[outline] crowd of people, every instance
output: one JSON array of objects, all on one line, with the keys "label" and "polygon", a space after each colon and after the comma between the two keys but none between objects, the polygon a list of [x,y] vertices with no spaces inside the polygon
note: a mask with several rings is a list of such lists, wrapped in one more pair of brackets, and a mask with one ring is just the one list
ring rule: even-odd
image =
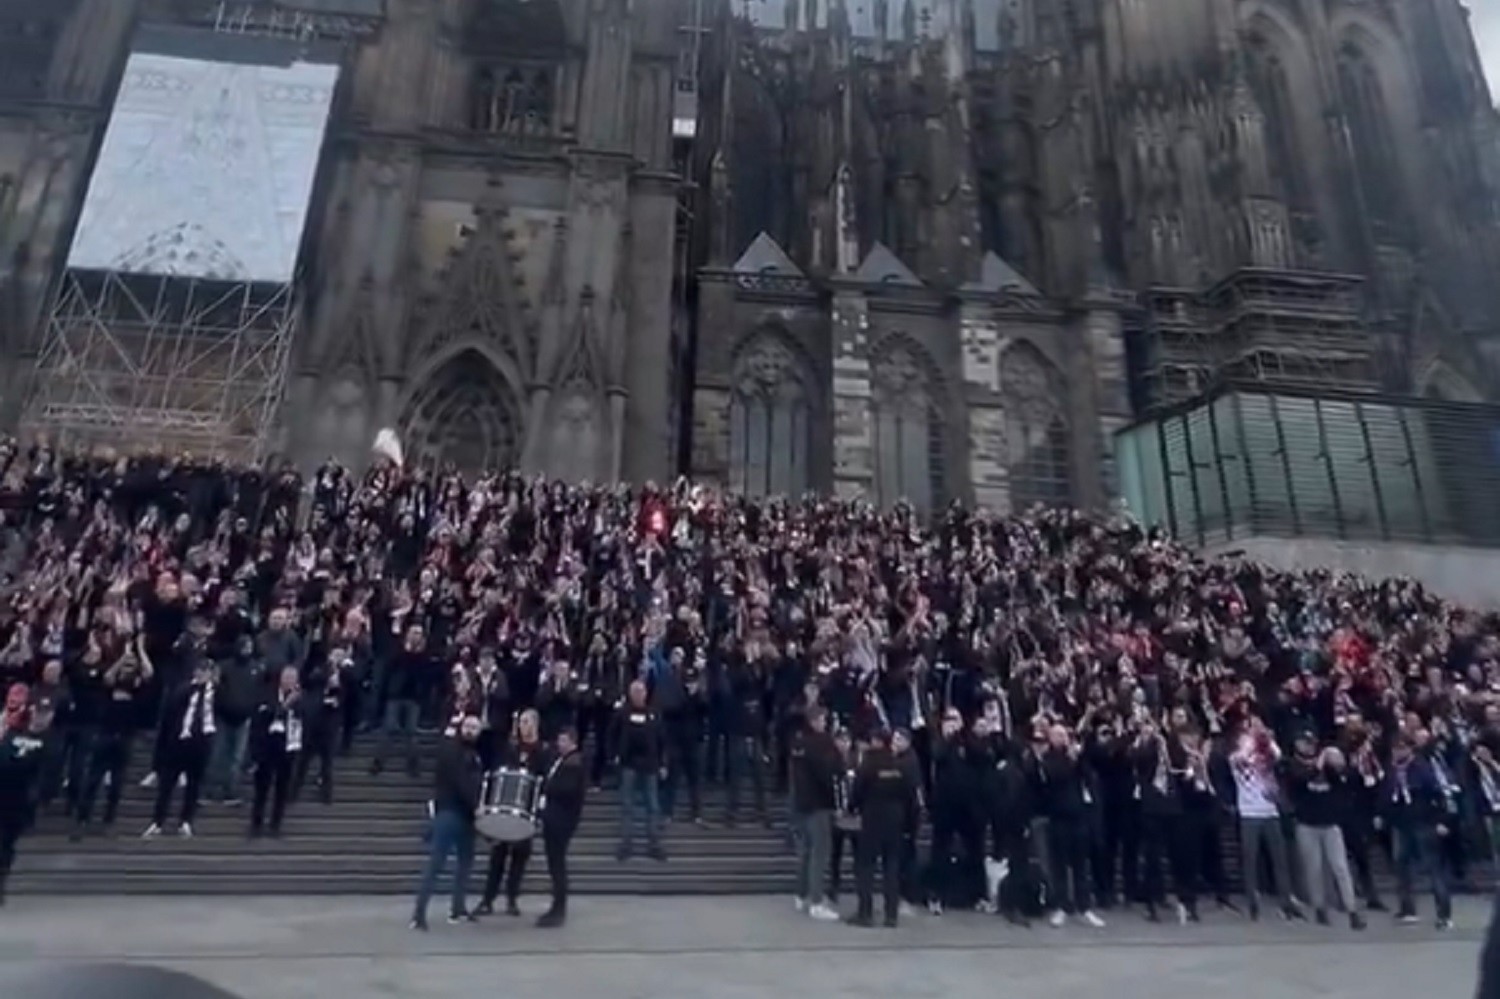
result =
[{"label": "crowd of people", "polygon": [[[1150,919],[1197,920],[1202,897],[1259,918],[1263,896],[1283,918],[1328,921],[1335,906],[1356,929],[1383,903],[1374,873],[1384,855],[1396,870],[1395,917],[1415,921],[1419,876],[1440,928],[1451,920],[1451,896],[1494,859],[1500,839],[1500,618],[1444,603],[1411,580],[1370,580],[1324,571],[1284,572],[1238,557],[1206,559],[1124,516],[1051,509],[1006,517],[957,505],[931,513],[821,497],[758,499],[691,485],[589,486],[376,462],[361,476],[330,462],[311,475],[156,454],[73,453],[10,441],[0,447],[0,679],[8,692],[0,725],[0,872],[7,872],[32,807],[62,813],[80,839],[112,826],[133,767],[156,792],[153,819],[142,835],[191,834],[202,797],[229,803],[251,788],[250,834],[278,836],[287,808],[310,790],[331,801],[339,752],[363,729],[378,743],[374,767],[424,768],[423,727],[473,739],[486,768],[514,753],[518,717],[537,741],[579,743],[585,780],[623,795],[619,857],[632,855],[639,826],[649,855],[666,860],[662,820],[770,822],[785,798],[798,860],[798,908],[816,919],[837,919],[844,854],[855,856],[856,922],[872,921],[875,872],[880,871],[888,924],[908,905],[992,909],[1015,921],[1103,923],[1108,910],[1139,906]],[[497,848],[481,909],[518,889]],[[700,788],[710,780],[727,786],[725,813],[706,816]]]}]

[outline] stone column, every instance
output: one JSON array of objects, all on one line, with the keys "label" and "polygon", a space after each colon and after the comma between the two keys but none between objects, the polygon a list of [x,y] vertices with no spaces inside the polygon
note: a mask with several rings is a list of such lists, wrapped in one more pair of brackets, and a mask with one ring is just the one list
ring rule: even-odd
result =
[{"label": "stone column", "polygon": [[1122,313],[1128,305],[1120,298],[1100,290],[1085,300],[1082,313],[1074,320],[1074,330],[1092,374],[1092,380],[1081,385],[1091,421],[1087,426],[1080,422],[1074,436],[1072,455],[1073,474],[1079,506],[1102,509],[1115,499],[1119,486],[1114,457],[1114,434],[1131,419],[1128,391]]},{"label": "stone column", "polygon": [[833,484],[835,494],[843,499],[870,498],[873,494],[874,464],[868,305],[863,293],[856,288],[836,287],[832,305],[833,362],[832,366]]}]

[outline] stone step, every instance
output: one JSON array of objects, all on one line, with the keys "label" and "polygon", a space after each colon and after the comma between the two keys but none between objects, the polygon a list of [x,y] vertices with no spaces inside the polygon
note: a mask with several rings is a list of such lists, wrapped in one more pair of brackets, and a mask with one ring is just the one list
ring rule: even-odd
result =
[{"label": "stone step", "polygon": [[[124,874],[112,872],[93,873],[16,871],[11,883],[14,894],[44,894],[55,896],[135,895],[140,896],[192,895],[237,896],[384,895],[410,897],[420,873],[416,861],[406,871],[386,873],[340,872],[336,877],[320,872],[265,870],[217,872],[211,879],[186,878],[169,872]],[[673,868],[671,862],[649,871],[635,869],[645,862],[637,861],[586,874],[570,872],[575,895],[728,895],[793,894],[793,874],[790,864],[780,871],[748,874],[721,873],[705,876],[701,871]],[[545,874],[535,859],[523,884],[523,908],[532,913],[541,911],[547,887]],[[439,919],[446,904],[447,880],[441,880],[433,901],[432,914]],[[479,869],[470,882],[471,905],[482,888],[483,869]]]},{"label": "stone step", "polygon": [[[363,836],[351,828],[342,834],[325,826],[302,828],[289,822],[280,838],[247,839],[244,827],[195,827],[195,835],[190,840],[167,834],[153,840],[141,840],[137,836],[87,837],[75,843],[57,834],[41,834],[25,840],[24,853],[28,857],[151,856],[160,864],[185,856],[240,854],[282,857],[308,855],[318,857],[336,856],[352,850],[363,857],[386,856],[410,856],[423,851],[420,827],[414,826],[396,833]],[[687,833],[675,835],[669,829],[662,839],[673,856],[700,858],[750,858],[787,856],[783,842],[765,836],[697,836]],[[573,856],[612,856],[617,841],[613,829],[581,830],[572,843]]]}]

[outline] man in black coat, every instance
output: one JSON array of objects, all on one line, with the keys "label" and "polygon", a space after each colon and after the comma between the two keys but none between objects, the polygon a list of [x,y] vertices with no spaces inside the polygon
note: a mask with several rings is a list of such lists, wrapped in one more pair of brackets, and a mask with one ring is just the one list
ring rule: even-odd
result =
[{"label": "man in black coat", "polygon": [[542,834],[545,855],[552,893],[551,907],[536,921],[539,928],[559,927],[565,922],[569,887],[567,865],[567,850],[580,822],[586,784],[585,770],[578,749],[576,731],[569,726],[559,731],[556,740],[556,755],[551,763],[543,785]]}]

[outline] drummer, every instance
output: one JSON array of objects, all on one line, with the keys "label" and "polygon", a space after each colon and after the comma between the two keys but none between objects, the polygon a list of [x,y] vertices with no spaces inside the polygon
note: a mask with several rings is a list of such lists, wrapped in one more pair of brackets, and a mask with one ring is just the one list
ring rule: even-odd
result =
[{"label": "drummer", "polygon": [[[532,850],[532,840],[528,838],[513,842],[496,842],[490,852],[483,896],[475,915],[493,914],[495,901],[503,880],[506,897],[506,915],[520,916],[518,901],[522,882]],[[541,779],[545,777],[549,763],[547,750],[540,738],[539,717],[536,711],[528,708],[517,716],[514,735],[509,741],[502,755],[502,767],[524,770]]]}]

